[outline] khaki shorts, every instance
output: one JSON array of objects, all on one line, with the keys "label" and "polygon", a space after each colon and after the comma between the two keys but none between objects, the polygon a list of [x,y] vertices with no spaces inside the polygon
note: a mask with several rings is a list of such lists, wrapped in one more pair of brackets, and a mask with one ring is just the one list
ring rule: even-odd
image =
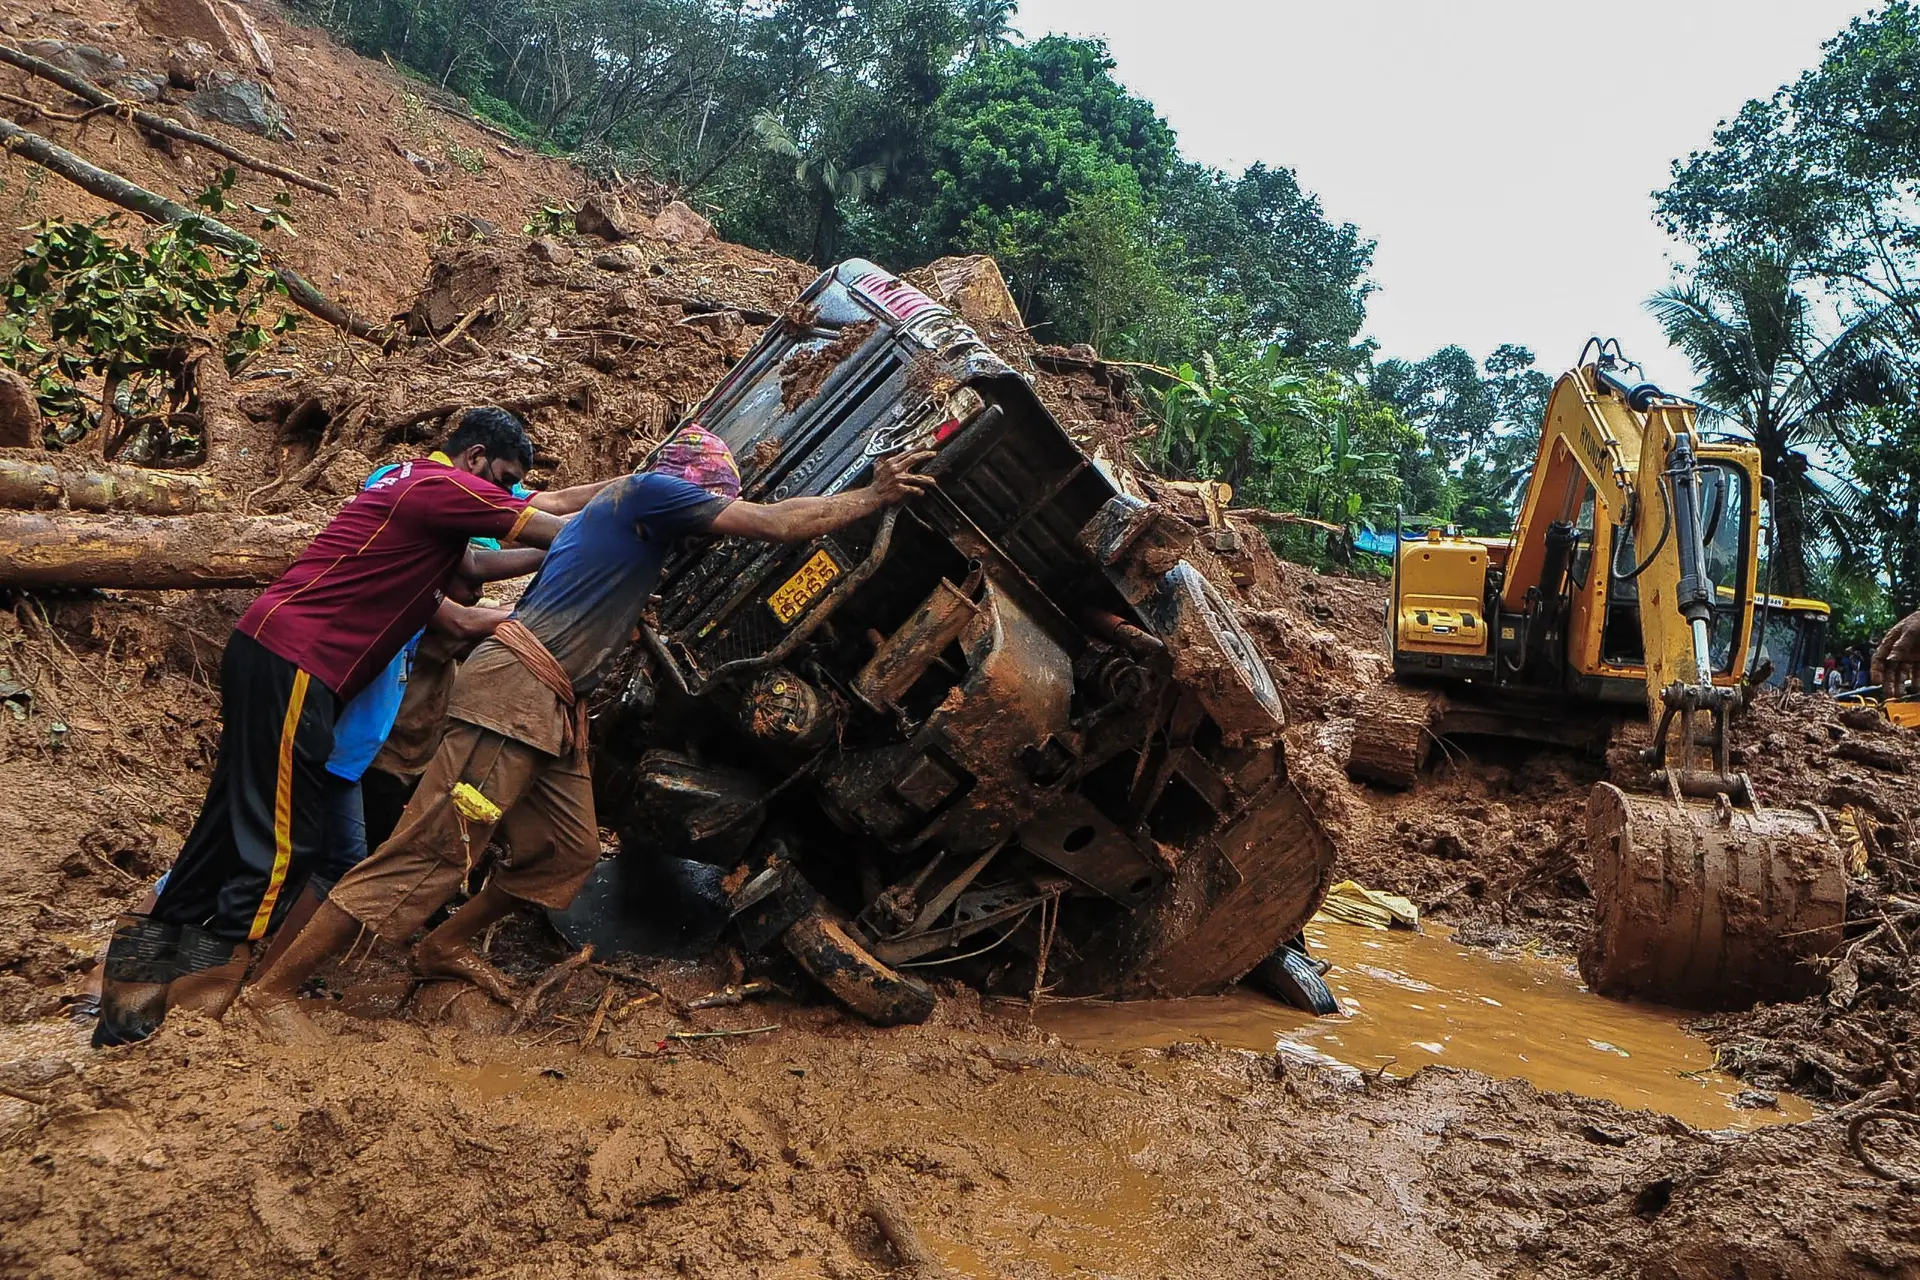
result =
[{"label": "khaki shorts", "polygon": [[[569,905],[600,856],[590,774],[583,763],[549,755],[499,733],[454,720],[390,839],[333,886],[328,899],[388,941],[405,941],[461,890],[471,869],[497,833],[507,853],[491,870],[490,882],[518,899],[555,909]],[[505,812],[498,825],[463,819],[451,801],[451,790],[464,780]]]}]

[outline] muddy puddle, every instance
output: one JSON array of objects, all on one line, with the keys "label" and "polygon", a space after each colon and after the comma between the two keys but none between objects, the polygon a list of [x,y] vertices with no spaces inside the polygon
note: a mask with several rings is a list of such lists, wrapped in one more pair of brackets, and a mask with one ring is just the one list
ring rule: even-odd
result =
[{"label": "muddy puddle", "polygon": [[1404,1076],[1430,1064],[1472,1069],[1497,1078],[1522,1077],[1544,1090],[1566,1091],[1669,1114],[1699,1128],[1742,1129],[1809,1117],[1812,1109],[1800,1098],[1780,1094],[1777,1108],[1740,1107],[1741,1082],[1713,1069],[1713,1049],[1681,1030],[1684,1013],[1662,1007],[1604,999],[1584,989],[1571,962],[1528,955],[1504,955],[1462,946],[1435,932],[1381,931],[1316,920],[1307,931],[1313,954],[1335,966],[1326,977],[1345,1013],[1317,1019],[1247,990],[1220,997],[1113,1005],[1057,1006],[1041,1015],[1047,1027],[1081,1048],[1120,1050],[1199,1040]]}]

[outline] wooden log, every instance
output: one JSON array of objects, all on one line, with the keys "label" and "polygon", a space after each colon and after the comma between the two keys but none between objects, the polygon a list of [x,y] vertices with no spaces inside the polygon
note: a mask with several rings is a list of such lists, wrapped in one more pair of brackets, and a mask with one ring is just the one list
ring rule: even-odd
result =
[{"label": "wooden log", "polygon": [[[187,207],[99,167],[9,119],[0,116],[0,147],[13,151],[96,196],[159,223],[191,223],[203,241],[221,248],[254,252],[271,261],[272,257],[256,240],[199,211]],[[383,335],[373,325],[325,295],[314,284],[288,266],[276,262],[271,266],[294,304],[318,318],[354,336],[377,343]]]},{"label": "wooden log", "polygon": [[[220,139],[113,97],[87,80],[5,44],[0,44],[0,61],[55,84],[88,103],[96,110],[105,109],[124,116],[148,131],[197,145],[239,166],[336,198],[341,195],[338,187],[238,149]],[[29,106],[53,119],[83,121],[87,116],[70,117],[51,112],[30,101],[5,94],[9,101]]]},{"label": "wooden log", "polygon": [[219,513],[165,517],[0,511],[0,587],[40,588],[179,589],[256,586],[267,584],[283,573],[318,530],[313,524],[288,517],[235,517]]},{"label": "wooden log", "polygon": [[35,451],[32,455],[0,454],[0,507],[93,512],[123,512],[159,516],[217,511],[226,505],[229,498],[210,478],[196,474],[99,463],[83,465],[68,456]]}]

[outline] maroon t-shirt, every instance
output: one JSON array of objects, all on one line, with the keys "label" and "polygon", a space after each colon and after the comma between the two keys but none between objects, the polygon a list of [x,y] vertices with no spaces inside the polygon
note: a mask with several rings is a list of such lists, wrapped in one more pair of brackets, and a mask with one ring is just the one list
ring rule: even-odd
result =
[{"label": "maroon t-shirt", "polygon": [[237,628],[348,700],[386,667],[404,644],[425,625],[437,607],[440,593],[460,562],[471,537],[509,539],[520,531],[530,510],[526,502],[479,478],[436,461],[417,459],[393,469],[351,499],[276,582],[265,590],[238,622]]}]

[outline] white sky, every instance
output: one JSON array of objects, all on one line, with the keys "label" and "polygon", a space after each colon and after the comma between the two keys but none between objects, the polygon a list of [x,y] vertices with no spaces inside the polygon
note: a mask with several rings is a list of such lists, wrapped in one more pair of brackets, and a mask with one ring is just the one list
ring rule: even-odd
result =
[{"label": "white sky", "polygon": [[1236,172],[1255,161],[1293,168],[1334,219],[1354,222],[1377,243],[1367,330],[1387,355],[1416,359],[1455,341],[1481,359],[1502,341],[1530,346],[1551,375],[1572,364],[1588,334],[1617,335],[1654,378],[1681,392],[1693,384],[1684,359],[1670,349],[1642,303],[1670,280],[1670,243],[1653,221],[1650,192],[1666,184],[1669,162],[1707,144],[1715,124],[1818,62],[1819,45],[1871,6],[1864,0],[1618,0],[1598,5],[1559,0],[1181,0],[1023,0],[1014,25],[1029,39],[1053,32],[1107,37],[1122,82],[1157,105],[1190,157]]}]

